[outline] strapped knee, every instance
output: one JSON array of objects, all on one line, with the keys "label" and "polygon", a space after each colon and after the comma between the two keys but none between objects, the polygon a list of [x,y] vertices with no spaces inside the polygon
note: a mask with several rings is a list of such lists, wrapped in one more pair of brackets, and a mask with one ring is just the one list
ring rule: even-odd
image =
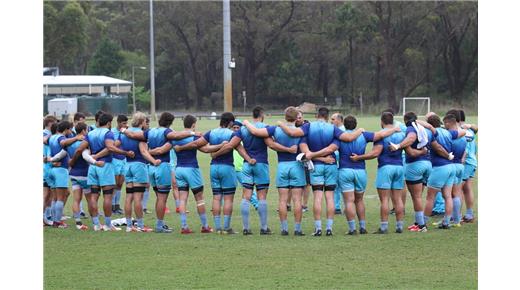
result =
[{"label": "strapped knee", "polygon": [[134,188],[133,187],[131,188],[126,188],[126,192],[127,194],[131,194],[134,193]]},{"label": "strapped knee", "polygon": [[315,191],[323,191],[324,189],[324,185],[312,185],[312,190]]},{"label": "strapped knee", "polygon": [[137,186],[133,188],[133,192],[136,193],[144,193],[144,192],[146,189],[146,187],[142,186]]},{"label": "strapped knee", "polygon": [[336,185],[334,184],[332,185],[325,185],[324,187],[326,192],[327,191],[334,191],[336,187]]},{"label": "strapped knee", "polygon": [[199,186],[201,187],[193,188],[192,187],[192,191],[193,195],[197,195],[198,193],[203,192],[203,186]]},{"label": "strapped knee", "polygon": [[105,195],[109,195],[113,194],[113,189],[105,189],[107,190],[103,189],[103,194]]},{"label": "strapped knee", "polygon": [[251,191],[254,187],[254,185],[249,183],[243,183],[242,186],[247,189],[251,189]]},{"label": "strapped knee", "polygon": [[91,189],[91,193],[94,194],[99,194],[99,188],[97,187],[92,187]]}]

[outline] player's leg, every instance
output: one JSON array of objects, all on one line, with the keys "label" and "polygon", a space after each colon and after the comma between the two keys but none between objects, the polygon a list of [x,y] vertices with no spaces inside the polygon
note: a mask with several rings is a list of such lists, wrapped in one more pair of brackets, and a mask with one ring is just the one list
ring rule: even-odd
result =
[{"label": "player's leg", "polygon": [[455,172],[455,181],[452,188],[453,210],[452,217],[454,226],[459,227],[462,216],[461,215],[462,198],[463,194],[463,184],[464,164],[454,164]]},{"label": "player's leg", "polygon": [[177,168],[177,170],[172,170],[172,180],[173,196],[175,204],[176,212],[176,213],[180,213],[180,193],[177,175],[177,171],[181,168]]},{"label": "player's leg", "polygon": [[[159,190],[158,187],[156,193],[157,193],[156,206],[155,206],[157,221],[156,219],[155,231],[159,233],[170,233],[171,231],[172,230],[167,231],[163,228],[164,224],[165,209],[169,191],[163,190]],[[155,190],[156,188],[154,188],[154,192]]]},{"label": "player's leg", "polygon": [[56,194],[56,201],[54,207],[53,226],[60,228],[66,228],[67,224],[61,221],[63,215],[63,211],[65,203],[68,193],[68,185],[69,179],[68,170],[62,167],[53,167],[51,170],[51,174],[53,177],[53,182],[54,190]]},{"label": "player's leg", "polygon": [[136,218],[137,223],[137,227],[135,229],[136,231],[143,232],[149,232],[153,231],[153,229],[145,226],[144,223],[144,214],[142,202],[144,192],[146,188],[146,184],[135,184],[133,190],[133,207]]},{"label": "player's leg", "polygon": [[291,189],[290,190],[290,195],[293,201],[293,203],[294,207],[293,207],[295,222],[294,230],[294,234],[298,236],[302,236],[304,235],[302,231],[301,225],[302,221],[302,200],[303,186],[296,186]]},{"label": "player's leg", "polygon": [[50,226],[52,223],[51,202],[51,191],[50,186],[46,183],[48,182],[44,182],[43,189],[43,219],[44,225]]},{"label": "player's leg", "polygon": [[119,174],[115,176],[116,181],[116,185],[112,202],[113,210],[114,214],[122,214],[123,212],[121,208],[120,207],[120,201],[122,186],[124,182],[124,175]]},{"label": "player's leg", "polygon": [[[223,197],[222,192],[222,187],[220,175],[219,170],[220,165],[210,165],[210,177],[213,196],[212,207],[212,211],[214,223],[214,228],[217,234],[221,234],[222,232],[221,218],[222,208]],[[236,174],[235,177],[236,179]]]},{"label": "player's leg", "polygon": [[103,200],[103,206],[105,225],[103,228],[106,231],[117,231],[121,229],[114,226],[113,227],[111,223],[112,209],[112,200],[115,184],[114,185],[102,186]]},{"label": "player's leg", "polygon": [[292,195],[292,191],[290,190],[287,196],[287,211],[291,211],[292,209],[291,205]]},{"label": "player's leg", "polygon": [[196,202],[197,210],[200,220],[201,226],[201,233],[209,233],[213,232],[213,230],[208,224],[207,220],[205,204],[204,195],[204,188],[205,187],[201,186],[200,187],[192,188],[192,192],[194,196]]},{"label": "player's leg", "polygon": [[[341,205],[342,193],[339,184],[339,180],[338,182],[335,189],[333,198],[334,198],[335,215],[336,214],[341,214]],[[343,200],[344,202],[346,201],[344,200]]]},{"label": "player's leg", "polygon": [[242,218],[243,230],[244,234],[249,233],[250,231],[249,217],[250,211],[250,202],[252,194],[254,187],[253,172],[253,168],[248,162],[244,162],[241,174],[242,183],[243,191],[240,207]]},{"label": "player's leg", "polygon": [[378,188],[377,190],[380,202],[380,225],[379,229],[377,233],[387,233],[388,229],[388,225],[389,205],[389,196],[391,195],[391,191],[390,189],[386,189]]},{"label": "player's leg", "polygon": [[76,227],[79,230],[86,230],[87,228],[82,223],[80,213],[80,203],[82,199],[83,195],[83,192],[81,187],[79,183],[73,178],[71,178],[72,184],[73,200],[72,207],[73,217],[75,221]]},{"label": "player's leg", "polygon": [[289,194],[290,189],[287,187],[278,187],[279,197],[279,203],[278,212],[281,225],[281,235],[285,236],[288,235],[288,231],[287,210],[287,197]]},{"label": "player's leg", "polygon": [[358,216],[360,230],[359,233],[362,234],[367,234],[366,225],[365,207],[364,198],[364,190],[363,192],[359,192],[355,191],[354,194],[354,201],[356,212],[357,218]]},{"label": "player's leg", "polygon": [[311,190],[312,190],[310,184],[310,174],[308,170],[309,169],[304,168],[305,176],[306,183],[303,189],[302,194],[303,199],[302,200],[302,210],[303,212],[307,212],[308,210],[308,201]]},{"label": "player's leg", "polygon": [[98,231],[101,230],[101,225],[99,221],[99,213],[98,204],[100,188],[97,186],[92,186],[91,189],[91,193],[87,196],[88,200],[88,208],[89,214],[91,217],[92,222],[94,231]]},{"label": "player's leg", "polygon": [[132,221],[132,205],[134,202],[134,189],[133,182],[127,182],[126,187],[126,193],[124,207],[124,211],[126,222],[126,232],[132,232],[136,230],[133,226]]},{"label": "player's leg", "polygon": [[355,218],[356,211],[354,203],[355,199],[354,193],[355,185],[355,170],[347,168],[343,168],[338,171],[338,182],[339,190],[342,192],[344,204],[344,212],[347,222],[349,229],[347,234],[352,235],[357,233],[356,229]]},{"label": "player's leg", "polygon": [[226,165],[222,165],[220,169],[221,171],[221,177],[222,193],[224,200],[224,207],[223,211],[224,215],[224,220],[223,233],[228,234],[234,234],[238,233],[231,228],[231,221],[233,209],[233,205],[234,197],[236,190],[236,180],[235,171],[233,166]]},{"label": "player's leg", "polygon": [[465,182],[464,181],[463,188],[463,194],[464,200],[466,207],[466,212],[463,218],[464,223],[470,223],[474,221],[474,217],[473,208],[474,202],[473,183],[473,179],[476,168],[475,166],[465,165],[464,170],[464,174],[463,178]]},{"label": "player's leg", "polygon": [[185,234],[192,233],[187,223],[186,207],[186,203],[188,196],[189,192],[189,188],[187,187],[182,187],[180,188],[179,189],[179,201],[180,199],[179,206],[179,210],[181,225],[181,234]]}]

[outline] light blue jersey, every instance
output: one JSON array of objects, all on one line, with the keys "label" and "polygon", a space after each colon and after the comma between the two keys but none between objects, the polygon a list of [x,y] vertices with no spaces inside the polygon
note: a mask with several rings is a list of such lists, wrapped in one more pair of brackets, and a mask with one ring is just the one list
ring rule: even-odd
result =
[{"label": "light blue jersey", "polygon": [[466,165],[470,165],[476,167],[477,167],[478,163],[477,162],[477,151],[476,138],[476,134],[472,129],[468,129],[468,133],[466,135],[466,142],[467,140],[466,149]]},{"label": "light blue jersey", "polygon": [[[228,128],[217,128],[211,130],[204,134],[203,138],[211,145],[216,145],[220,144],[224,141],[230,141],[233,135],[233,131]],[[217,157],[217,158],[212,159],[211,164],[225,164],[233,166],[233,152],[231,151],[227,153]]]}]

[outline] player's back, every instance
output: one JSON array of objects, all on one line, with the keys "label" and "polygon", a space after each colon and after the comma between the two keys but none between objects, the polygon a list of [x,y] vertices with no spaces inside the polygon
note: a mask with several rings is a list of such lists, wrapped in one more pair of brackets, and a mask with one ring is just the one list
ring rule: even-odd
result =
[{"label": "player's back", "polygon": [[[397,144],[401,143],[405,138],[405,134],[402,132],[396,132],[391,135],[381,140],[376,142],[375,145],[383,145],[383,149],[381,153],[378,158],[378,167],[381,167],[385,165],[403,165],[402,150],[401,148],[395,151],[390,151],[390,143]],[[382,130],[388,130],[386,127]]]},{"label": "player's back", "polygon": [[[59,142],[67,138],[63,135],[61,134],[55,134],[50,137],[49,140],[50,156],[53,156],[59,153],[62,149],[62,148]],[[67,154],[65,157],[60,160],[61,165],[59,166],[64,168],[68,168],[68,162],[69,158]]]},{"label": "player's back", "polygon": [[319,121],[314,121],[309,124],[309,128],[307,136],[306,135],[308,145],[310,150],[314,152],[318,151],[330,145],[334,139],[334,132],[335,126],[322,120],[317,120]]},{"label": "player's back", "polygon": [[[208,141],[210,145],[217,145],[225,141],[230,141],[233,135],[233,131],[228,128],[218,128],[208,131],[203,137]],[[233,152],[231,151],[227,153],[217,157],[217,158],[212,159],[211,164],[226,164],[233,165]]]},{"label": "player's back", "polygon": [[[147,137],[149,149],[154,149],[162,146],[166,143],[169,142],[167,138],[168,133],[172,131],[171,129],[163,127],[159,127],[157,128],[153,128],[148,131],[148,135]],[[169,162],[170,160],[170,156],[169,152],[163,154],[154,156],[155,158],[159,159],[164,162]]]},{"label": "player's back", "polygon": [[[176,152],[177,163],[176,167],[189,167],[198,168],[197,153],[197,149],[194,149],[190,150],[185,150],[178,152]],[[200,138],[201,137],[195,136],[191,136],[178,140],[172,140],[171,142],[173,146],[177,145],[181,146],[196,140]]]},{"label": "player's back", "polygon": [[[268,163],[267,152],[267,146],[265,143],[263,138],[257,137],[251,134],[248,129],[244,125],[240,129],[240,133],[243,145],[247,153],[259,163]],[[256,122],[251,124],[257,128],[264,128],[268,126],[261,122]]]},{"label": "player's back", "polygon": [[[120,141],[123,134],[116,128],[112,128],[111,131],[114,135],[114,139],[115,141],[119,140]],[[114,152],[113,156],[114,158],[122,160],[126,158],[126,156],[119,154],[115,154]],[[118,147],[121,148],[121,145]]]},{"label": "player's back", "polygon": [[476,157],[477,151],[476,140],[476,136],[475,132],[471,129],[467,129],[466,139],[467,143],[466,146],[466,150],[467,154],[466,159],[466,164],[468,165],[477,166],[477,155]]},{"label": "player's back", "polygon": [[[448,153],[452,152],[453,138],[454,138],[452,133],[444,128],[438,127],[440,128],[435,128],[437,133],[435,137],[435,141],[441,145]],[[433,150],[431,151],[431,156],[432,166],[436,167],[437,166],[441,166],[445,165],[450,164],[453,162],[439,155]]]},{"label": "player's back", "polygon": [[[279,127],[268,127],[271,128],[275,128],[274,130],[274,134],[272,134],[276,142],[286,147],[291,147],[300,143],[301,138],[297,137],[292,137],[288,135]],[[277,152],[278,160],[278,162],[289,161],[295,161],[298,154],[298,152],[296,153],[281,152]],[[287,127],[292,128],[297,128],[293,125],[290,125]]]},{"label": "player's back", "polygon": [[[89,164],[81,157],[79,157],[70,171],[70,175],[75,176],[86,176],[88,172],[88,170]],[[67,147],[67,152],[69,157],[72,157],[82,142],[78,140],[73,143]]]},{"label": "player's back", "polygon": [[466,138],[467,137],[463,136],[461,137],[456,139],[452,141],[452,150],[454,157],[453,162],[456,163],[460,163],[462,162],[462,158],[466,149],[467,143]]},{"label": "player's back", "polygon": [[[370,132],[364,132],[351,142],[347,142],[339,141],[339,152],[340,154],[339,167],[342,168],[365,169],[365,160],[356,161],[352,161],[350,158],[353,154],[360,155],[364,154],[366,149],[367,142],[372,142],[374,138],[374,133]],[[355,130],[346,130],[345,132],[349,133],[353,133]]]},{"label": "player's back", "polygon": [[[139,148],[139,140],[135,139],[129,137],[124,134],[123,133],[120,137],[121,145],[121,149],[127,151],[133,151],[135,155],[134,158],[127,157],[127,162],[141,162],[146,163],[146,161],[142,155],[141,154]],[[141,128],[133,127],[126,129],[131,132],[139,132],[143,131]],[[145,139],[147,138],[147,134],[149,130],[143,132]]]},{"label": "player's back", "polygon": [[[406,155],[406,163],[412,163],[418,161],[424,160],[429,161],[431,157],[429,151],[428,153],[417,157],[412,157],[407,154]],[[410,126],[406,128],[406,135],[411,132],[415,133],[417,135],[417,139],[412,143],[411,148],[416,149],[418,149],[419,139],[417,130],[412,126]],[[427,135],[428,141],[426,145],[426,147],[430,152],[431,150],[431,143],[434,138],[433,134],[429,129],[425,128],[424,129]]]},{"label": "player's back", "polygon": [[[50,148],[48,144],[49,143],[47,139],[47,144],[44,143],[43,146],[43,155],[45,156],[49,156],[50,152]],[[49,136],[51,135],[51,131],[46,129],[44,129],[43,132],[43,137]]]}]

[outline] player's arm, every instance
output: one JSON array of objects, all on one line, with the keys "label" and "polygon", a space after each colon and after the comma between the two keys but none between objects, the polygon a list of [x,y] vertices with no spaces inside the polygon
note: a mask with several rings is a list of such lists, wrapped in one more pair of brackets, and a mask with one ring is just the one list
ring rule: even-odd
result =
[{"label": "player's arm", "polygon": [[141,141],[146,141],[146,140],[145,136],[144,131],[133,131],[127,130],[126,128],[120,132],[129,138]]},{"label": "player's arm", "polygon": [[200,151],[206,153],[211,153],[216,152],[221,149],[224,145],[228,143],[228,141],[223,141],[222,143],[214,145],[207,144],[197,149]]},{"label": "player's arm", "polygon": [[470,129],[474,131],[475,135],[476,134],[478,130],[478,126],[474,124],[465,124],[461,126],[463,127],[462,128],[466,129]]},{"label": "player's arm", "polygon": [[242,139],[236,136],[233,136],[230,141],[219,149],[218,151],[211,153],[211,157],[214,158],[218,157],[231,151],[239,145]]},{"label": "player's arm", "polygon": [[306,159],[310,160],[312,159],[321,160],[317,158],[319,158],[328,156],[334,153],[338,148],[337,144],[333,143],[330,144],[330,145],[324,148],[319,151],[315,152],[311,152],[311,151],[306,152]]},{"label": "player's arm", "polygon": [[173,147],[173,146],[170,142],[166,142],[165,144],[159,147],[157,147],[153,149],[149,149],[148,152],[152,155],[160,155],[168,153]]},{"label": "player's arm", "polygon": [[47,162],[57,162],[66,157],[68,153],[63,148],[62,150],[53,156],[47,158]]},{"label": "player's arm", "polygon": [[83,150],[87,149],[89,144],[87,141],[82,141],[76,150],[74,154],[69,160],[69,166],[72,167],[73,167],[78,158],[82,155]]},{"label": "player's arm", "polygon": [[96,160],[108,155],[110,153],[110,149],[109,151],[108,148],[105,147],[104,149],[97,153],[91,156]]},{"label": "player's arm", "polygon": [[428,151],[426,147],[422,147],[421,149],[415,149],[410,146],[408,146],[404,148],[404,149],[407,155],[413,158],[416,158],[420,156],[424,155],[428,153]]},{"label": "player's arm", "polygon": [[[374,132],[374,139],[373,141],[375,142],[390,136],[394,133],[402,131],[401,130],[399,126],[397,126],[390,129],[377,131],[378,132]],[[411,144],[405,145],[407,146],[411,145],[415,140],[410,143]],[[406,141],[406,139],[402,141]]]},{"label": "player's arm", "polygon": [[272,138],[268,137],[269,138],[264,138],[264,143],[270,148],[275,151],[280,152],[296,153],[298,148],[297,145],[294,145],[290,147],[287,147],[274,141]]},{"label": "player's arm", "polygon": [[425,121],[421,120],[416,120],[416,123],[419,124],[425,128],[430,130],[434,136],[435,134],[436,136],[436,130],[432,125]]},{"label": "player's arm", "polygon": [[288,135],[292,137],[302,137],[305,135],[303,130],[300,128],[291,128],[289,127],[284,123],[280,121],[279,120],[278,125],[287,135]]},{"label": "player's arm", "polygon": [[63,148],[68,146],[72,144],[77,141],[83,141],[84,139],[84,135],[79,134],[74,137],[70,138],[64,138],[64,139],[60,141],[60,146]]},{"label": "player's arm", "polygon": [[247,162],[252,165],[256,164],[256,160],[250,157],[247,153],[245,149],[242,145],[243,144],[239,143],[238,144],[235,148],[242,158]]},{"label": "player's arm", "polygon": [[43,139],[43,144],[48,145],[48,141],[51,136],[51,134],[44,136]]},{"label": "player's arm", "polygon": [[323,162],[327,164],[331,164],[335,163],[335,161],[334,157],[333,157],[329,155],[330,156],[323,157],[319,157],[313,158],[313,160],[317,160]]},{"label": "player's arm", "polygon": [[[182,131],[176,132],[178,131],[171,131],[166,136],[168,140],[178,140],[186,138],[192,136],[201,136],[201,134],[200,132]],[[194,147],[193,149],[195,149]]]},{"label": "player's arm", "polygon": [[269,137],[269,134],[267,129],[265,128],[257,128],[250,123],[249,121],[245,120],[244,120],[243,124],[248,130],[252,135],[263,138]]},{"label": "player's arm", "polygon": [[350,156],[350,159],[354,161],[367,160],[368,160],[376,158],[381,154],[383,150],[383,145],[381,144],[377,144],[379,145],[374,144],[372,149],[370,152],[360,155],[352,154],[352,156]]},{"label": "player's arm", "polygon": [[128,157],[133,158],[135,155],[136,154],[132,151],[126,151],[121,149],[116,146],[115,147],[114,140],[112,139],[105,139],[104,143],[106,148],[111,152],[117,154],[124,155]]},{"label": "player's arm", "polygon": [[[346,142],[351,142],[353,141],[361,135],[364,131],[364,129],[363,128],[359,128],[352,132],[342,132],[341,135],[335,137],[341,141]],[[335,130],[341,130],[336,128],[335,128]]]},{"label": "player's arm", "polygon": [[436,154],[437,154],[442,157],[450,160],[454,158],[453,157],[452,153],[450,158],[450,153],[447,152],[444,147],[434,140],[432,140],[431,144],[432,150],[434,150]]},{"label": "player's arm", "polygon": [[156,166],[160,164],[161,162],[161,160],[153,158],[153,156],[149,153],[148,148],[148,144],[145,142],[139,142],[139,150],[141,154],[144,158],[146,160],[152,164]]},{"label": "player's arm", "polygon": [[199,138],[199,139],[183,145],[175,145],[174,148],[176,152],[187,150],[190,150],[197,149],[208,144],[208,141],[204,138]]},{"label": "player's arm", "polygon": [[104,161],[97,161],[91,154],[90,156],[90,151],[87,147],[87,149],[83,150],[81,156],[82,154],[82,158],[88,163],[92,165],[95,165],[99,167],[103,167],[104,165]]}]

